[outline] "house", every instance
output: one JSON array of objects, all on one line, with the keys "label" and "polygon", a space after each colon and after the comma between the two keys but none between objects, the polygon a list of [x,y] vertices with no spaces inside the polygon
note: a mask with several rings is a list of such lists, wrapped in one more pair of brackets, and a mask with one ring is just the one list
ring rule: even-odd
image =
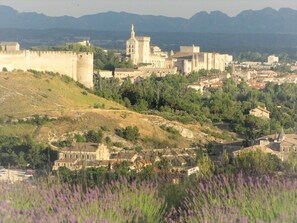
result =
[{"label": "house", "polygon": [[112,78],[113,76],[113,72],[109,70],[100,70],[96,73],[102,78]]},{"label": "house", "polygon": [[258,140],[258,144],[253,146],[242,149],[236,149],[236,150],[232,152],[233,158],[234,157],[238,156],[241,152],[248,151],[253,151],[260,150],[265,153],[269,153],[273,154],[277,156],[282,160],[287,160],[289,155],[291,151],[293,152],[297,152],[297,134],[285,134],[284,130],[282,129],[280,133],[276,134],[273,138],[273,136],[266,136],[265,138],[261,138]]},{"label": "house", "polygon": [[[74,143],[74,144],[68,147],[62,148],[58,153],[58,160],[55,161],[54,165],[53,170],[57,170],[60,167],[66,167],[70,169],[79,169],[83,167],[85,165],[97,166],[96,163],[99,164],[99,163],[94,161],[109,161],[110,159],[110,155],[109,150],[106,145],[102,144],[94,143]],[[90,165],[93,163],[95,165]]]},{"label": "house", "polygon": [[256,117],[264,119],[270,119],[270,113],[266,108],[266,107],[263,108],[259,106],[255,108],[251,110],[250,110],[249,114]]},{"label": "house", "polygon": [[75,170],[77,169],[77,165],[76,165],[78,161],[77,159],[73,158],[61,158],[63,159],[56,160],[54,164],[53,170],[57,170],[61,167],[65,167],[71,170]]},{"label": "house", "polygon": [[133,163],[137,160],[135,159],[137,159],[141,157],[137,152],[133,151],[126,151],[122,152],[117,153],[119,154],[114,154],[112,157],[113,162],[114,161],[121,162],[125,161]]},{"label": "house", "polygon": [[8,52],[15,51],[19,51],[20,49],[20,44],[17,42],[1,42],[0,45],[1,50],[4,51],[10,51]]}]

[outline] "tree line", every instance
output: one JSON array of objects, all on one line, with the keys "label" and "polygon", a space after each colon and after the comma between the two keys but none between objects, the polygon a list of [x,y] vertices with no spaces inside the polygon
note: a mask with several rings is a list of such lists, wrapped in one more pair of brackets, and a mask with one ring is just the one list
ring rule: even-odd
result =
[{"label": "tree line", "polygon": [[[207,75],[207,71],[200,71],[187,76],[177,75],[168,75],[165,77],[158,77],[154,75],[144,80],[138,81],[133,83],[128,79],[122,83],[116,78],[107,79],[98,77],[95,78],[95,93],[100,96],[120,103],[130,109],[140,112],[156,114],[160,115],[170,120],[177,120],[186,123],[225,123],[229,125],[232,130],[244,136],[248,140],[253,140],[267,134],[273,134],[277,132],[282,128],[289,132],[294,131],[297,121],[297,84],[283,84],[281,85],[270,83],[262,90],[252,89],[246,82],[236,83],[231,79],[224,80],[224,87],[207,89],[201,94],[193,89],[187,88],[189,84],[196,82],[202,77]],[[266,107],[271,113],[271,120],[266,120],[249,115],[249,111],[257,106]]]}]

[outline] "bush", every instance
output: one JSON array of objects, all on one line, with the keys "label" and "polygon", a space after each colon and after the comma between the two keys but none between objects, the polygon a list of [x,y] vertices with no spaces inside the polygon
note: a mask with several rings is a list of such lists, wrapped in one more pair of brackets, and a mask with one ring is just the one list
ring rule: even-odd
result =
[{"label": "bush", "polygon": [[83,91],[81,92],[82,94],[87,96],[88,95],[87,91]]},{"label": "bush", "polygon": [[206,181],[196,182],[191,189],[188,189],[181,207],[174,209],[167,220],[167,222],[181,222],[185,223],[198,222],[273,222],[295,222],[297,217],[296,208],[296,195],[297,191],[296,187],[297,179],[284,179],[265,177],[261,178],[253,177],[247,177],[241,174],[240,175],[227,177],[223,176],[218,176]]},{"label": "bush", "polygon": [[121,148],[124,146],[121,142],[115,142],[114,141],[113,146]]},{"label": "bush", "polygon": [[73,79],[65,75],[63,75],[60,77],[62,78],[60,79],[66,83],[70,83],[74,82]]},{"label": "bush", "polygon": [[160,128],[174,135],[180,135],[180,132],[173,127],[164,125],[161,125]]},{"label": "bush", "polygon": [[76,142],[86,142],[86,138],[83,136],[79,134],[76,134],[75,137]]},{"label": "bush", "polygon": [[0,125],[4,124],[4,118],[0,116]]},{"label": "bush", "polygon": [[2,70],[3,72],[7,72],[9,70],[5,67],[3,67]]},{"label": "bush", "polygon": [[166,205],[164,199],[159,197],[157,187],[151,184],[135,183],[131,183],[123,179],[123,180],[100,186],[102,187],[89,188],[85,193],[83,187],[79,186],[59,185],[51,187],[35,186],[33,187],[26,184],[15,186],[8,186],[5,184],[0,184],[0,193],[1,205],[0,214],[2,222],[38,222],[42,223],[53,222],[65,222],[65,218],[69,222],[116,222],[120,223],[131,222],[162,222],[164,215]]},{"label": "bush", "polygon": [[133,126],[129,126],[124,129],[116,129],[115,132],[117,135],[127,140],[132,141],[137,141],[139,137],[140,136],[138,127],[137,126],[131,127]]},{"label": "bush", "polygon": [[87,132],[85,136],[87,142],[100,143],[101,143],[103,135],[102,130],[98,130],[97,132],[93,130],[91,130]]},{"label": "bush", "polygon": [[267,174],[282,170],[282,160],[275,155],[270,153],[265,153],[258,149],[259,150],[253,151],[242,151],[235,159],[235,166],[238,171],[242,171],[248,174],[255,175]]},{"label": "bush", "polygon": [[111,140],[110,137],[107,136],[105,139],[106,144],[109,144],[107,145],[111,144]]}]

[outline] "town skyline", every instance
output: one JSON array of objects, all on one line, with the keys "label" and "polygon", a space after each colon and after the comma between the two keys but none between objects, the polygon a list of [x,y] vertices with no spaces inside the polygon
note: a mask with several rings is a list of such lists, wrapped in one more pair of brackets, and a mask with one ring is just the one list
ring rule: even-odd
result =
[{"label": "town skyline", "polygon": [[267,7],[270,7],[277,10],[280,8],[288,8],[297,9],[297,0],[290,0],[278,1],[274,0],[270,1],[266,0],[259,1],[253,0],[249,1],[241,0],[234,4],[233,0],[212,0],[207,2],[199,0],[188,0],[186,5],[184,1],[178,0],[162,0],[162,2],[154,0],[153,1],[135,0],[126,0],[120,2],[116,0],[107,1],[101,0],[89,0],[88,2],[80,0],[68,0],[62,1],[54,0],[49,3],[44,3],[44,1],[30,0],[23,1],[19,0],[10,1],[8,0],[0,0],[0,5],[12,7],[20,12],[33,12],[42,13],[51,16],[65,16],[63,15],[78,17],[85,15],[111,11],[120,12],[124,11],[125,12],[143,15],[159,15],[164,16],[189,18],[198,12],[205,11],[209,12],[214,11],[221,11],[230,16],[235,16],[245,10],[260,10]]}]

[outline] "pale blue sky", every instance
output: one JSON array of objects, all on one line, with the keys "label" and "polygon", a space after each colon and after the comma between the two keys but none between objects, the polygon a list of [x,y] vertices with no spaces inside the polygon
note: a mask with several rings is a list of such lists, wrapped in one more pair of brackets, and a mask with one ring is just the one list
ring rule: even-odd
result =
[{"label": "pale blue sky", "polygon": [[162,15],[169,16],[176,16],[188,18],[197,12],[202,11],[210,11],[219,10],[233,16],[246,9],[261,9],[265,7],[271,7],[277,9],[284,7],[289,7],[297,9],[297,0],[0,0],[0,5],[5,5],[10,6],[22,12],[34,11],[53,16],[68,15],[77,17],[83,15],[109,11],[123,11],[140,14]]}]

